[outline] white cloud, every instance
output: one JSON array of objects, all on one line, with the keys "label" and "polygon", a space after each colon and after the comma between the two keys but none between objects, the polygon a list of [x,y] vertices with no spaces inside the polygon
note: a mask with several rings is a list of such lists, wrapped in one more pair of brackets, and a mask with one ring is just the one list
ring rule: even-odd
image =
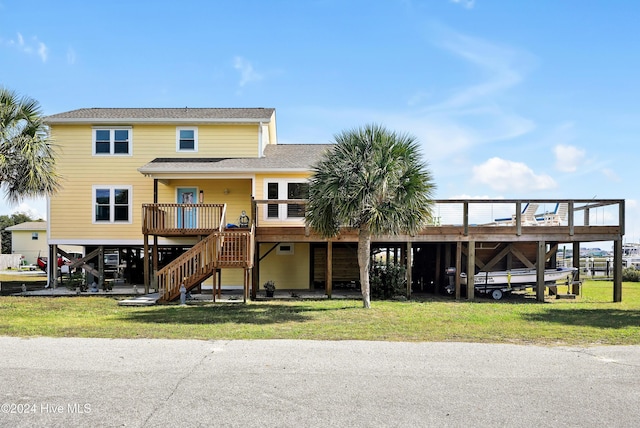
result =
[{"label": "white cloud", "polygon": [[556,157],[556,167],[559,171],[566,172],[575,172],[585,159],[586,152],[583,150],[571,145],[561,145],[554,146],[554,153]]},{"label": "white cloud", "polygon": [[242,87],[249,83],[256,82],[262,80],[263,76],[259,73],[255,71],[251,63],[247,60],[242,57],[238,56],[234,58],[234,68],[240,72],[240,79],[239,86]]},{"label": "white cloud", "polygon": [[48,52],[48,49],[46,45],[45,44],[41,42],[37,42],[38,44],[38,54],[44,63],[45,62],[47,61]]},{"label": "white cloud", "polygon": [[33,219],[46,219],[46,201],[42,198],[37,199],[27,199],[17,205],[8,205],[5,201],[0,199],[0,215],[10,215],[16,213],[24,213]]},{"label": "white cloud", "polygon": [[18,32],[16,39],[11,39],[3,43],[7,45],[7,46],[14,47],[20,51],[29,55],[36,54],[39,56],[42,62],[46,62],[48,58],[48,47],[35,36],[32,37],[32,44],[25,40],[22,34]]},{"label": "white cloud", "polygon": [[465,8],[470,9],[472,9],[473,8],[475,4],[475,0],[450,0],[450,2],[457,4],[459,4]]},{"label": "white cloud", "polygon": [[75,64],[76,60],[76,54],[73,48],[69,48],[67,51],[67,62],[72,65]]},{"label": "white cloud", "polygon": [[552,177],[543,174],[541,175],[537,174],[525,164],[520,162],[515,162],[495,157],[488,160],[482,164],[472,168],[473,175],[472,179],[474,182],[487,185],[493,189],[500,192],[512,191],[525,192],[530,191],[547,190],[556,187],[556,183]]},{"label": "white cloud", "polygon": [[618,182],[622,180],[621,179],[619,175],[613,170],[609,168],[605,168],[601,171],[607,180]]}]

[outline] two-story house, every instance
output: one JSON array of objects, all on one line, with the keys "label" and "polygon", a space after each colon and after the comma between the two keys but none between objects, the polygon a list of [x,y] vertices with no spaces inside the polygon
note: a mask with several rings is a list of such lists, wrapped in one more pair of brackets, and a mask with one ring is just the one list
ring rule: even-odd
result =
[{"label": "two-story house", "polygon": [[[86,108],[48,116],[51,135],[58,148],[58,168],[63,180],[61,190],[49,199],[47,240],[50,260],[66,253],[59,248],[71,245],[84,247],[84,258],[72,258],[71,268],[80,267],[100,280],[111,274],[133,284],[144,284],[146,289],[157,288],[163,301],[177,298],[182,283],[188,290],[210,280],[215,292],[223,287],[240,287],[254,295],[265,281],[274,280],[279,289],[289,290],[321,288],[330,296],[334,282],[356,286],[359,273],[356,260],[357,232],[346,229],[333,239],[324,239],[304,226],[304,206],[308,193],[308,179],[312,166],[331,144],[278,144],[274,108]],[[406,264],[408,291],[436,291],[445,282],[444,271],[453,266],[456,272],[485,272],[521,268],[538,269],[537,298],[544,300],[544,268],[555,267],[555,255],[561,243],[571,243],[577,255],[580,242],[614,241],[615,258],[614,301],[621,298],[621,244],[624,231],[624,200],[438,200],[434,212],[437,221],[415,236],[376,236],[373,245],[385,250],[387,258]],[[613,224],[593,225],[593,218],[614,218]],[[562,215],[552,222],[553,207],[566,207]],[[466,295],[473,299],[474,283],[468,280]],[[50,264],[49,279],[56,281],[55,263]],[[537,206],[527,222],[525,206]],[[460,275],[455,277],[456,298],[460,296]],[[607,216],[588,215],[600,209],[610,210]],[[497,221],[498,213],[513,215],[506,221]]]},{"label": "two-story house", "polygon": [[[263,225],[286,227],[303,225],[303,210],[296,204],[267,204],[258,209],[252,202],[256,199],[294,200],[306,198],[310,165],[326,149],[327,145],[277,145],[275,109],[270,108],[88,108],[47,116],[53,139],[58,148],[58,169],[63,179],[61,191],[48,200],[49,220],[48,240],[53,258],[61,245],[79,245],[85,247],[86,257],[77,264],[101,276],[104,253],[117,253],[122,276],[129,282],[154,285],[157,271],[198,242],[203,248],[208,242],[219,255],[201,253],[160,278],[178,284],[186,280],[188,286],[206,279],[214,272],[216,284],[248,287],[255,256],[254,226],[258,215]],[[292,289],[310,286],[309,244],[299,245],[278,245],[274,252],[264,248],[261,278],[278,280],[278,287]]]}]

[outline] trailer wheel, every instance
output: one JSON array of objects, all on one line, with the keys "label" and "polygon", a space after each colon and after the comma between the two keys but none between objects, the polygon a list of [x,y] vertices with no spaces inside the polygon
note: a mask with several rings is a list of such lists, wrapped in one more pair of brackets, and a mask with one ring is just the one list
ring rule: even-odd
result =
[{"label": "trailer wheel", "polygon": [[503,294],[502,290],[498,289],[494,289],[491,293],[491,297],[495,300],[501,300],[503,296]]}]

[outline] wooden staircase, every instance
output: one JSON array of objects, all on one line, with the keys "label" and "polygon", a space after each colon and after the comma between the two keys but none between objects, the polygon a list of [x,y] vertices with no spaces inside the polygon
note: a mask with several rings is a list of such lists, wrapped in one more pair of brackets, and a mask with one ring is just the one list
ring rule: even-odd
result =
[{"label": "wooden staircase", "polygon": [[181,283],[189,291],[214,274],[218,268],[245,268],[245,297],[248,290],[248,270],[253,267],[254,242],[254,225],[249,229],[230,229],[213,232],[156,273],[160,301],[168,302],[179,298]]}]

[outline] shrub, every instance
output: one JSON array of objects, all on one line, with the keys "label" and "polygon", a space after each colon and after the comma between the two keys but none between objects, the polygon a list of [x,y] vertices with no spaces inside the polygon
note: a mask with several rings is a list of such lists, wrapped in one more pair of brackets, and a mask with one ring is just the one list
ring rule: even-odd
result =
[{"label": "shrub", "polygon": [[392,263],[387,264],[383,263],[373,263],[370,272],[370,285],[372,298],[377,299],[389,299],[406,295],[406,267]]},{"label": "shrub", "polygon": [[640,270],[638,270],[632,267],[628,267],[630,268],[624,268],[622,274],[622,281],[631,282],[640,282]]}]

